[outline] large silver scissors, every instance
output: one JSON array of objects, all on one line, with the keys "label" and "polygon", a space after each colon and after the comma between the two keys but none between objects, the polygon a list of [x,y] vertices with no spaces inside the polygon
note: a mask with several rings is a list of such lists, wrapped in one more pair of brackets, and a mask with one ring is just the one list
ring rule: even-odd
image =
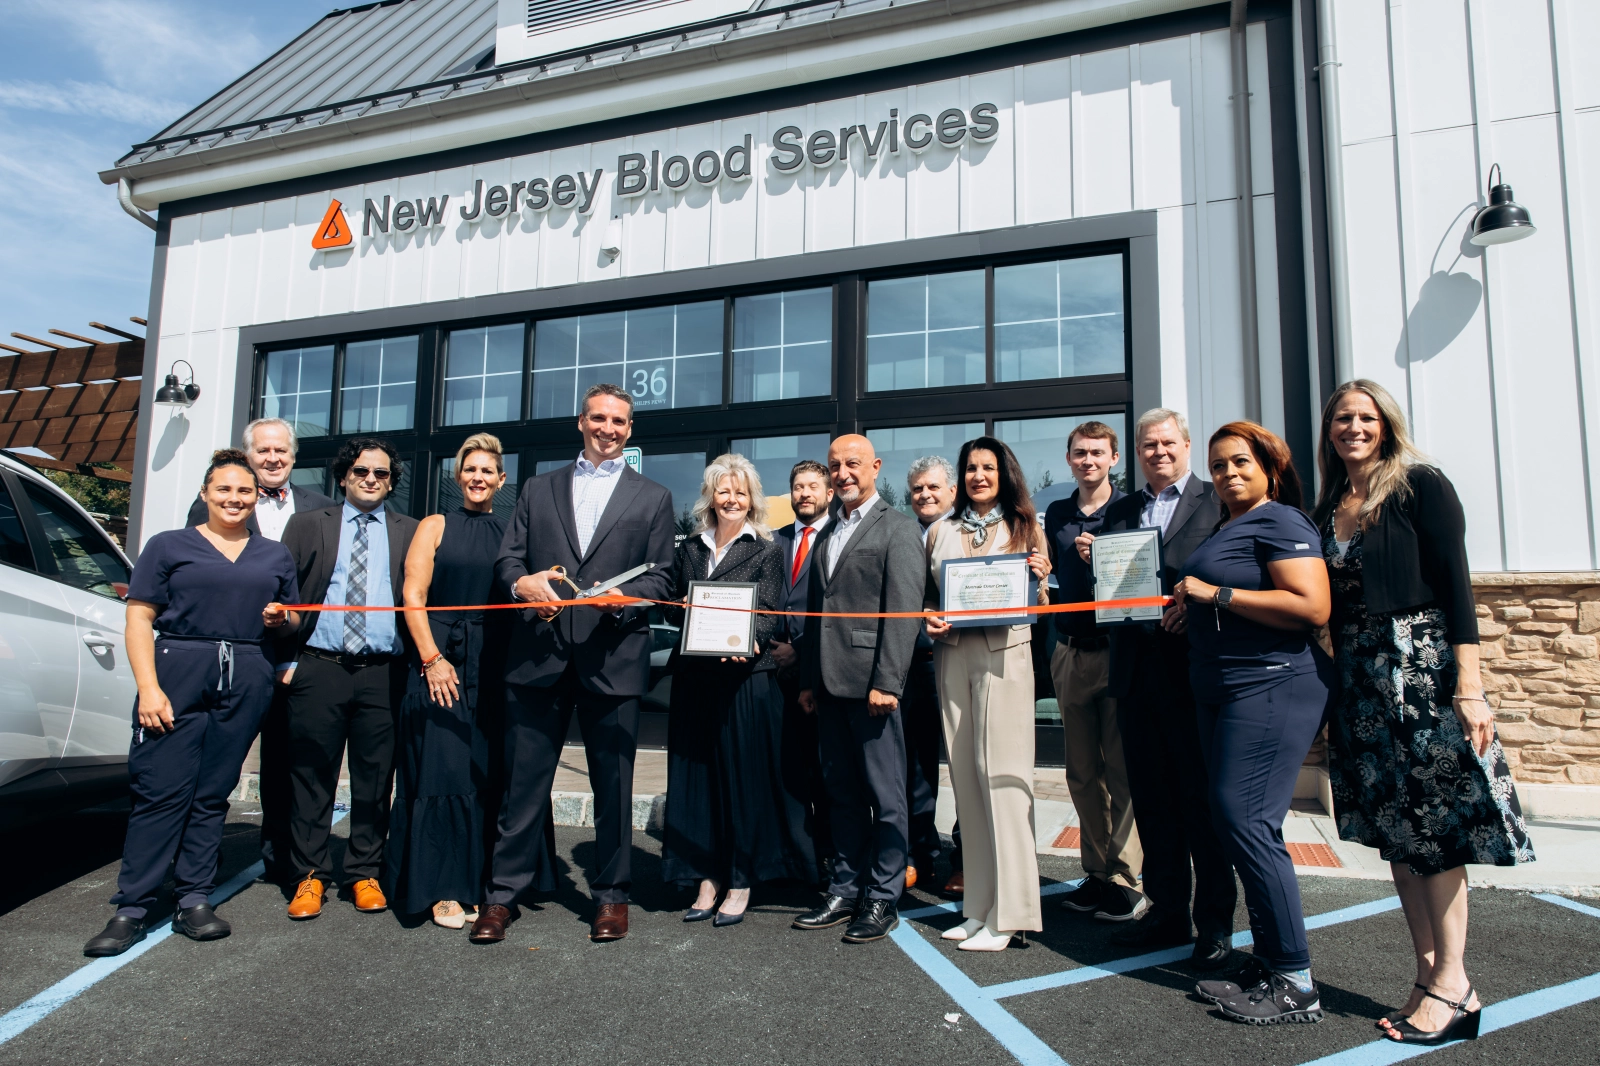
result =
[{"label": "large silver scissors", "polygon": [[564,567],[558,564],[551,567],[550,572],[573,589],[575,599],[588,599],[608,594],[609,590],[617,588],[623,583],[650,571],[657,565],[651,561],[630,569],[587,590],[579,588],[568,575]]}]

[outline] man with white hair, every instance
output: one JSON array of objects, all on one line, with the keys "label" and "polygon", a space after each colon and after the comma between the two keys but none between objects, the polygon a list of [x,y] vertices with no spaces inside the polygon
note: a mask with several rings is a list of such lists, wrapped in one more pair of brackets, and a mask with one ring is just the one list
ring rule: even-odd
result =
[{"label": "man with white hair", "polygon": [[[251,532],[279,542],[292,514],[334,506],[335,500],[290,481],[297,450],[297,440],[292,425],[280,418],[260,418],[249,423],[242,433],[242,445],[257,479],[259,498],[254,512],[246,523]],[[287,710],[287,675],[280,676],[271,705],[262,722],[259,749],[259,784],[262,809],[261,852],[267,880],[284,884],[294,879],[289,860],[290,761]],[[192,527],[207,521],[206,503],[197,497],[189,512],[186,525]]]}]

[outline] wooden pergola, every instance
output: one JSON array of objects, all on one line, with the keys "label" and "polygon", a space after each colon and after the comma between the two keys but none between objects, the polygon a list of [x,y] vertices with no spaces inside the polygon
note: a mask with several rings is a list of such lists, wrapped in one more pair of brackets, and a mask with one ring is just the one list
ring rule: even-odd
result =
[{"label": "wooden pergola", "polygon": [[[131,481],[135,455],[136,423],[145,348],[144,337],[92,321],[90,326],[120,339],[103,341],[55,329],[48,333],[74,343],[64,343],[13,332],[10,336],[45,350],[28,349],[0,342],[0,449],[34,449],[22,456],[33,466],[86,473],[116,481]],[[111,463],[120,469],[108,469],[90,464]],[[131,322],[144,327],[145,320],[132,317]]]}]

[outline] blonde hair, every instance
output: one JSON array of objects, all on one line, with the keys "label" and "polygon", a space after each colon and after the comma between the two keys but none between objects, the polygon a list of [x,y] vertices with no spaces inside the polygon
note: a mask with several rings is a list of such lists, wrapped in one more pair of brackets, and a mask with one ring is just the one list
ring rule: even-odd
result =
[{"label": "blonde hair", "polygon": [[458,475],[466,457],[473,452],[486,452],[496,457],[497,472],[505,474],[505,468],[502,444],[496,436],[488,433],[476,433],[466,439],[455,454],[454,470]]},{"label": "blonde hair", "polygon": [[715,527],[714,497],[718,486],[724,477],[732,476],[742,482],[749,499],[749,509],[746,519],[761,539],[772,541],[772,533],[766,523],[767,505],[759,474],[751,461],[736,452],[717,456],[705,469],[699,498],[693,508],[697,534],[711,530]]},{"label": "blonde hair", "polygon": [[1368,478],[1368,493],[1357,514],[1357,527],[1363,530],[1369,528],[1386,502],[1403,502],[1410,494],[1409,472],[1414,466],[1428,465],[1429,460],[1410,440],[1404,413],[1396,399],[1382,386],[1368,379],[1355,379],[1340,386],[1333,392],[1323,411],[1317,457],[1321,486],[1312,518],[1319,528],[1327,521],[1350,486],[1349,472],[1333,445],[1331,427],[1335,411],[1342,399],[1354,391],[1362,393],[1371,398],[1384,425],[1379,457]]}]

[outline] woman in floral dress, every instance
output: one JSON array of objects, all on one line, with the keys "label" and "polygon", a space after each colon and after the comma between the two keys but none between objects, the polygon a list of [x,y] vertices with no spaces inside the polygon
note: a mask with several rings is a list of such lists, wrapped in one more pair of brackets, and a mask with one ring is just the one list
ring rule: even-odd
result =
[{"label": "woman in floral dress", "polygon": [[1337,389],[1324,411],[1318,457],[1323,482],[1314,517],[1322,536],[1333,591],[1332,633],[1341,685],[1330,714],[1330,769],[1340,837],[1376,848],[1390,863],[1417,954],[1417,982],[1406,1006],[1377,1023],[1394,1040],[1428,1044],[1477,1035],[1479,1005],[1463,966],[1468,911],[1465,864],[1512,866],[1535,858],[1479,672],[1477,622],[1466,557],[1464,512],[1450,480],[1426,462],[1408,438],[1403,412],[1386,389],[1358,379]]}]

